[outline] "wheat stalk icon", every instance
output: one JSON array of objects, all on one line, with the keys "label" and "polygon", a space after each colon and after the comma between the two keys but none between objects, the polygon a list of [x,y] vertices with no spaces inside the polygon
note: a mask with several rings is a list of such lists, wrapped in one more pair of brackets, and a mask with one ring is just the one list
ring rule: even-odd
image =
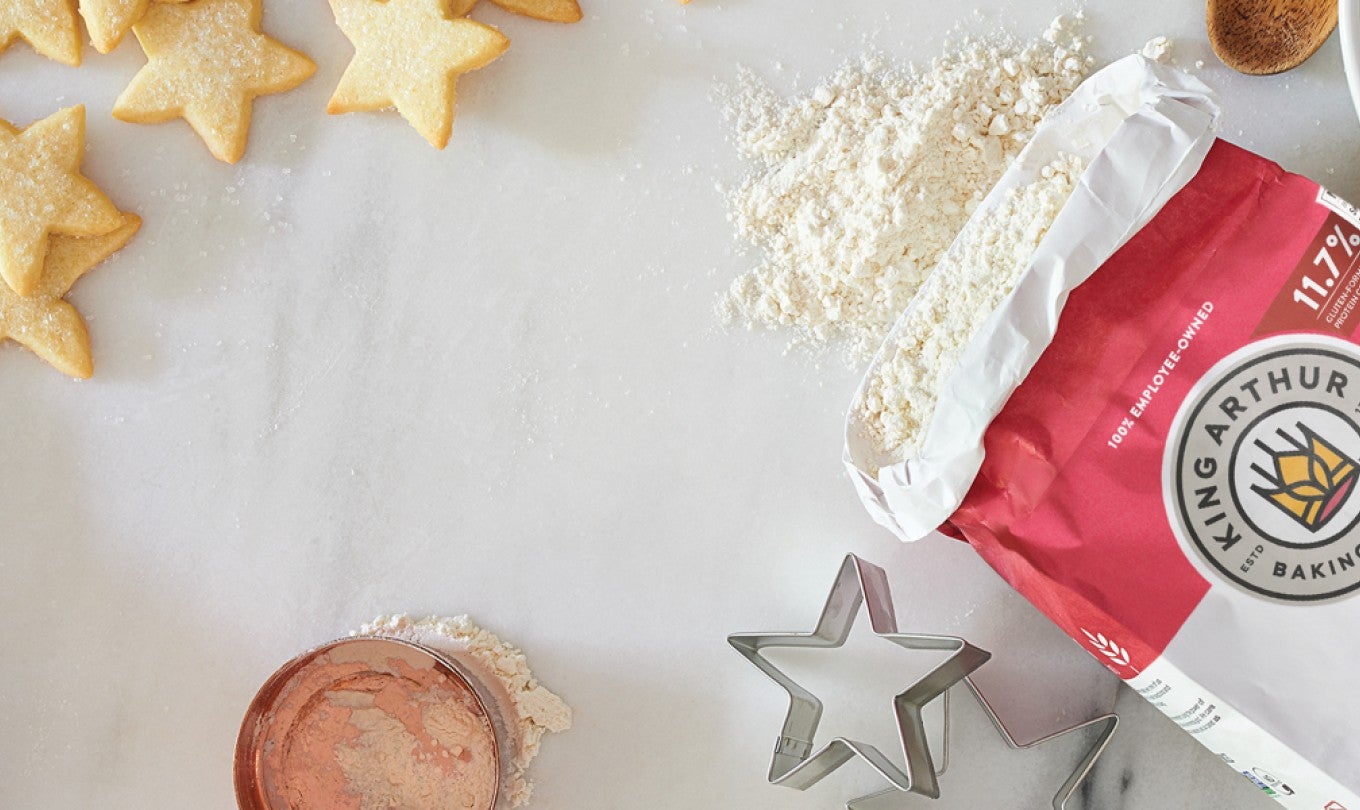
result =
[{"label": "wheat stalk icon", "polygon": [[1357,463],[1300,421],[1296,427],[1301,438],[1296,438],[1282,429],[1275,431],[1288,446],[1277,451],[1258,439],[1255,444],[1272,458],[1273,471],[1268,471],[1255,463],[1251,467],[1269,486],[1252,485],[1253,492],[1270,501],[1312,533],[1322,528],[1339,509],[1351,492],[1356,481]]},{"label": "wheat stalk icon", "polygon": [[1130,653],[1113,640],[1108,638],[1102,633],[1094,634],[1082,627],[1081,632],[1085,635],[1098,652],[1107,658],[1114,664],[1120,666],[1130,666]]}]

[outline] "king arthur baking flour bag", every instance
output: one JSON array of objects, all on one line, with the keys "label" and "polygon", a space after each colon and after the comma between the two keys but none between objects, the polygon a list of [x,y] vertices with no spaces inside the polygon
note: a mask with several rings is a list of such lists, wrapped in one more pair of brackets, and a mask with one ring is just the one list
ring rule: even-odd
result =
[{"label": "king arthur baking flour bag", "polygon": [[[1360,218],[1354,208],[1265,159],[1211,137],[1216,110],[1206,89],[1195,99],[1196,82],[1135,58],[1106,69],[1145,88],[1139,104],[1119,104],[1113,134],[1093,139],[1086,172],[1011,294],[960,352],[915,456],[895,460],[872,446],[851,412],[846,462],[871,515],[906,539],[916,539],[936,525],[968,542],[1011,584],[1174,721],[1288,808],[1360,810],[1360,695],[1353,670],[1360,648],[1360,420]],[[1131,137],[1126,125],[1150,105],[1189,105],[1202,117],[1172,111]],[[1099,116],[1107,94],[1076,113]]]}]

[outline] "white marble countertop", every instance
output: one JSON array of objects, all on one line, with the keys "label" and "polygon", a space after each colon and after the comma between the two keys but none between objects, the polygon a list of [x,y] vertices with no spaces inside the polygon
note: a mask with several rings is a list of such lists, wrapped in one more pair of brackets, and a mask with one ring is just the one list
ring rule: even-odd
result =
[{"label": "white marble countertop", "polygon": [[[0,593],[0,808],[231,808],[231,747],[244,708],[257,687],[285,659],[383,612],[465,613],[526,648],[543,680],[575,705],[576,729],[544,745],[535,808],[830,808],[874,782],[854,766],[805,795],[764,785],[767,749],[783,714],[782,695],[724,644],[729,631],[809,628],[842,555],[852,550],[889,568],[905,626],[964,635],[997,653],[982,675],[1011,721],[1030,736],[1110,708],[1117,684],[961,546],[941,539],[903,548],[865,516],[839,466],[841,419],[856,377],[838,358],[783,357],[781,336],[722,332],[712,311],[717,292],[753,260],[737,253],[715,185],[742,172],[711,92],[745,62],[786,88],[805,84],[871,44],[905,58],[928,59],[961,13],[968,28],[1037,32],[1060,7],[987,1],[979,18],[953,3],[775,0],[592,0],[584,23],[565,28],[480,9],[514,41],[508,56],[462,82],[453,145],[439,154],[394,115],[325,116],[324,105],[350,53],[323,0],[270,0],[265,28],[316,58],[319,73],[296,92],[259,102],[248,157],[236,168],[215,162],[182,122],[147,128],[114,121],[108,110],[143,58],[134,42],[75,71],[35,57],[21,45],[0,57],[0,115],[21,125],[75,102],[90,108],[88,173],[147,225],[121,258],[90,275],[74,294],[95,336],[97,378],[74,384],[12,345],[0,348]],[[1200,5],[1131,0],[1088,8],[1097,54],[1114,58],[1163,33],[1177,38],[1181,63],[1204,59],[1228,106],[1227,136],[1358,198],[1357,124],[1346,104],[1335,41],[1299,72],[1265,80],[1231,76],[1207,54]],[[1081,805],[1088,809],[1259,808],[1271,806],[1137,698],[1120,695],[1126,722]],[[1044,807],[1081,752],[1070,740],[1020,754],[1002,749],[978,712],[962,709],[941,808]],[[829,698],[824,732],[892,741],[887,698],[930,662],[858,634],[844,654],[794,662]]]}]

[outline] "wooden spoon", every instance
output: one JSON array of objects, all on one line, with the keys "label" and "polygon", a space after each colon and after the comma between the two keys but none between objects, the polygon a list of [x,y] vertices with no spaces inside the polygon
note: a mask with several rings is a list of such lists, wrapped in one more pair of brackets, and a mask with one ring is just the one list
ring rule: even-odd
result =
[{"label": "wooden spoon", "polygon": [[1242,73],[1254,75],[1274,74],[1294,68],[1313,55],[1337,26],[1338,0],[1207,0],[1208,36],[1214,51],[1225,64]]}]

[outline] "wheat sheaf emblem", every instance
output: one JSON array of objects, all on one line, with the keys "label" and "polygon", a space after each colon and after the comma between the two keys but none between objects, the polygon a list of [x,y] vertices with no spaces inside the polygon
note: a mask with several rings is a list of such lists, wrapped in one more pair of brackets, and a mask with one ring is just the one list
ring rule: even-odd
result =
[{"label": "wheat sheaf emblem", "polygon": [[1128,651],[1102,633],[1093,634],[1082,627],[1082,633],[1087,637],[1098,652],[1115,664],[1122,666],[1130,666],[1130,656]]},{"label": "wheat sheaf emblem", "polygon": [[1283,449],[1274,449],[1258,439],[1254,444],[1271,458],[1273,471],[1267,471],[1256,463],[1251,467],[1269,486],[1252,485],[1252,491],[1266,499],[1310,532],[1317,532],[1338,512],[1355,487],[1358,463],[1299,421],[1296,426],[1300,437],[1293,436],[1283,430],[1276,430],[1277,435],[1287,444]]}]

